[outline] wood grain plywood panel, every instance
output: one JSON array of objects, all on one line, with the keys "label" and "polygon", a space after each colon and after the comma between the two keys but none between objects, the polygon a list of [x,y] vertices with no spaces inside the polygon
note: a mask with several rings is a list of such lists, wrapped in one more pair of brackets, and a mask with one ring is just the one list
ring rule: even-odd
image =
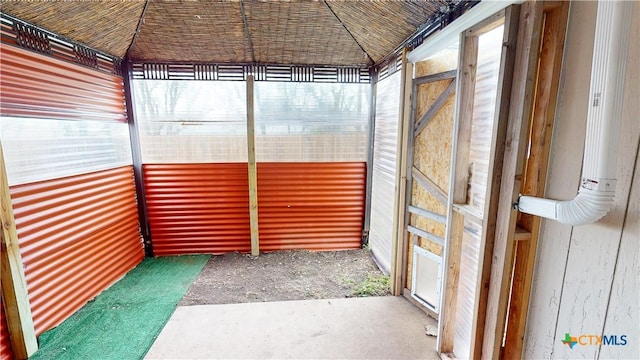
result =
[{"label": "wood grain plywood panel", "polygon": [[444,51],[427,60],[419,62],[415,64],[415,76],[420,77],[443,72],[457,69],[458,65],[458,50],[452,50],[450,51]]}]

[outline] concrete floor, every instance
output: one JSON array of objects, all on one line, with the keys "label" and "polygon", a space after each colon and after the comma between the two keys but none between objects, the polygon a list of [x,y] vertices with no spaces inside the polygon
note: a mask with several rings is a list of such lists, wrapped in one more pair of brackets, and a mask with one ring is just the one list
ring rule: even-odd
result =
[{"label": "concrete floor", "polygon": [[355,298],[214,305],[203,305],[178,307],[147,354],[146,359],[357,359],[440,359],[435,351],[436,338],[425,335],[425,326],[437,324],[403,297],[383,297]]}]

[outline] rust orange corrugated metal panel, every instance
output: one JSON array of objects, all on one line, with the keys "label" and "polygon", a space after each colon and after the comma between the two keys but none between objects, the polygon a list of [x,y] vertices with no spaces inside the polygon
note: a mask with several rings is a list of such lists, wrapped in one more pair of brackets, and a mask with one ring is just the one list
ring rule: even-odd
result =
[{"label": "rust orange corrugated metal panel", "polygon": [[9,360],[13,359],[13,354],[10,342],[8,328],[6,323],[6,319],[3,305],[0,300],[0,360]]},{"label": "rust orange corrugated metal panel", "polygon": [[141,262],[144,255],[139,228],[132,166],[118,168],[46,181],[14,186],[10,188],[34,324],[38,335],[60,323],[111,284]]},{"label": "rust orange corrugated metal panel", "polygon": [[154,255],[171,255],[201,253],[211,253],[216,254],[234,251],[250,251],[249,201],[248,190],[248,168],[246,163],[208,163],[206,164],[147,164],[143,165],[148,216],[153,246]]},{"label": "rust orange corrugated metal panel", "polygon": [[18,116],[57,119],[76,119],[89,120],[126,121],[126,113],[123,98],[123,83],[120,77],[104,73],[9,45],[2,44],[0,54],[0,98],[0,114],[7,116]]},{"label": "rust orange corrugated metal panel", "polygon": [[258,163],[257,172],[258,182],[259,234],[261,251],[289,249],[332,250],[352,249],[361,247],[362,229],[365,201],[366,164],[361,162],[326,163]]}]

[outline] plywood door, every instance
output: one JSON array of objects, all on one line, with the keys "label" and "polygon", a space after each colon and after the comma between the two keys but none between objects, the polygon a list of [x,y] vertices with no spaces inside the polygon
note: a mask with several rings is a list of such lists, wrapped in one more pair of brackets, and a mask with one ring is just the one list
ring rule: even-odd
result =
[{"label": "plywood door", "polygon": [[449,179],[456,78],[457,70],[457,50],[446,50],[415,64],[414,78],[410,81],[410,110],[406,127],[407,159],[406,169],[402,173],[406,173],[406,185],[401,183],[404,195],[401,218],[402,240],[403,262],[402,284],[405,288],[404,293],[421,303],[436,317],[439,310],[441,282],[443,243],[445,232],[447,192]]},{"label": "plywood door", "polygon": [[411,125],[410,130],[409,161],[407,171],[408,176],[405,224],[408,240],[407,254],[406,285],[414,298],[436,313],[439,307],[439,297],[430,296],[417,288],[426,286],[437,289],[441,287],[438,274],[441,269],[435,269],[435,273],[421,270],[423,266],[418,266],[418,253],[422,253],[440,263],[443,251],[447,193],[442,189],[447,188],[448,180],[452,122],[456,69],[433,73],[436,66],[430,67],[424,64],[416,69],[425,69],[428,74],[413,79]]}]

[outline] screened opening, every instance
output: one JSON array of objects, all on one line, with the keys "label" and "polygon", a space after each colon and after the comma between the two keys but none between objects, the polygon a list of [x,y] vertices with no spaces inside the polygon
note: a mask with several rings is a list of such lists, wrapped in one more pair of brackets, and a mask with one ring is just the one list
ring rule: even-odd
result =
[{"label": "screened opening", "polygon": [[129,129],[126,123],[117,122],[65,120],[9,117],[0,117],[0,135],[4,152],[9,184],[14,185],[52,179],[132,164],[131,149],[129,141]]},{"label": "screened opening", "polygon": [[[142,261],[144,248],[150,256],[263,252],[294,249],[317,250],[361,249],[369,229],[365,221],[367,200],[373,201],[372,251],[382,259],[378,264],[398,282],[433,308],[439,307],[440,256],[413,258],[416,270],[429,276],[392,274],[409,270],[411,245],[430,255],[416,235],[415,214],[441,223],[443,215],[414,206],[401,210],[399,189],[423,172],[418,166],[403,169],[404,152],[428,121],[405,125],[408,112],[424,111],[424,100],[412,106],[406,93],[412,75],[405,51],[400,59],[397,49],[414,47],[467,8],[450,3],[446,8],[430,2],[393,2],[352,4],[348,2],[234,2],[203,6],[199,2],[183,3],[177,12],[169,2],[150,2],[101,8],[97,1],[92,15],[111,23],[115,12],[122,21],[130,12],[132,20],[109,29],[97,29],[103,38],[113,38],[113,44],[76,44],[74,40],[13,18],[22,8],[9,6],[16,14],[2,20],[3,45],[25,51],[7,51],[14,70],[2,72],[3,87],[0,126],[20,239],[37,333],[51,329]],[[472,171],[472,194],[476,183],[487,184],[481,159]],[[454,87],[446,87],[432,105],[434,112],[446,102]],[[419,236],[442,242],[433,227]],[[424,177],[436,200],[444,196]],[[476,263],[462,263],[462,270],[478,271]],[[156,31],[157,24],[174,26],[174,31]],[[55,14],[54,5],[34,11]],[[482,204],[483,199],[473,195],[470,205]],[[402,224],[396,219],[403,210],[408,220]],[[482,137],[484,131],[474,123],[473,131]],[[125,38],[122,50],[110,47]],[[401,245],[410,250],[398,257]],[[371,84],[382,74],[377,88]],[[3,66],[8,62],[3,46]],[[414,189],[409,185],[408,201]]]},{"label": "screened opening", "polygon": [[134,80],[132,84],[134,99],[136,120],[138,125],[143,163],[194,163],[217,162],[247,162],[246,119],[246,103],[245,82],[158,80]]},{"label": "screened opening", "polygon": [[256,131],[256,156],[258,162],[307,161],[367,161],[367,135],[369,119],[370,84],[270,82],[257,82],[255,87]]},{"label": "screened opening", "polygon": [[[163,80],[133,79],[133,88],[136,122],[140,136],[145,201],[154,253],[160,255],[246,251],[250,250],[249,175],[247,101],[247,82],[215,80]],[[371,85],[358,83],[332,83],[255,81],[253,93],[255,148],[257,167],[258,224],[261,251],[292,249],[332,250],[360,248],[365,202],[366,168]]]}]

